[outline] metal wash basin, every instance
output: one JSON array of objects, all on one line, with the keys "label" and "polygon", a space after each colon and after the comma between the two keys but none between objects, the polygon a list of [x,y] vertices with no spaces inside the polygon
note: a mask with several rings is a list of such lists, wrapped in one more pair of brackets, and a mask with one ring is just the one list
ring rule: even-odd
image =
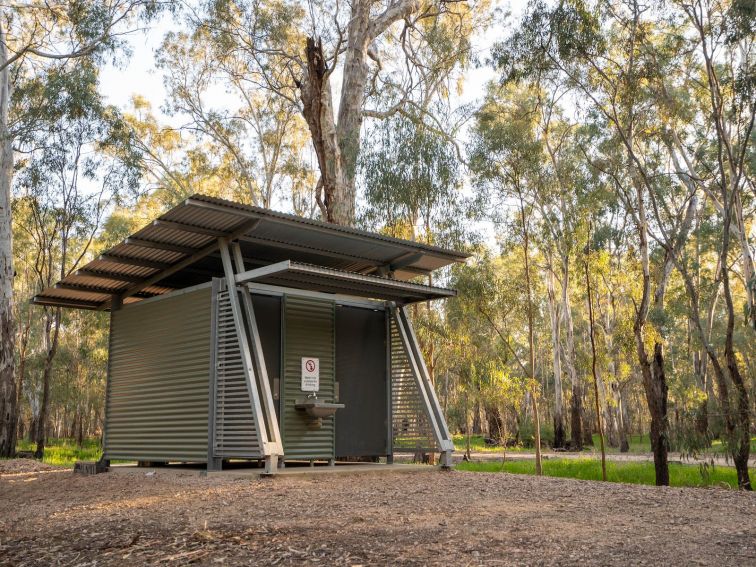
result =
[{"label": "metal wash basin", "polygon": [[310,417],[317,418],[324,418],[334,415],[337,410],[345,407],[344,404],[328,402],[315,398],[308,398],[295,401],[295,409],[304,410]]}]

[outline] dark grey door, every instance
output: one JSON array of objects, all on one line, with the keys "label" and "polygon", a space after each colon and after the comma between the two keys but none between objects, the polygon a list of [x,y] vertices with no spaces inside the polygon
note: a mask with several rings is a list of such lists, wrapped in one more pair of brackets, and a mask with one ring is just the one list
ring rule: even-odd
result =
[{"label": "dark grey door", "polygon": [[386,369],[386,331],[385,312],[353,307],[338,306],[336,310],[336,380],[339,385],[339,401],[347,406],[338,412],[336,432],[336,457],[363,457],[382,456],[388,454],[388,399]]}]

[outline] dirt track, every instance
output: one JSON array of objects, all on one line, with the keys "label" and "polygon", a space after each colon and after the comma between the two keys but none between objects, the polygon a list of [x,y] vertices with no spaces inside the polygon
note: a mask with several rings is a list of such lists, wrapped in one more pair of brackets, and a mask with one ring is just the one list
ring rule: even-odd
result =
[{"label": "dirt track", "polygon": [[200,478],[197,473],[158,469],[155,475],[112,473],[83,478],[68,472],[0,473],[0,565],[186,565],[312,564],[327,565],[394,564],[416,565],[563,564],[584,565],[631,564],[688,564],[737,565],[756,564],[756,495],[718,489],[671,489],[509,475],[434,471],[356,474],[262,479]]}]

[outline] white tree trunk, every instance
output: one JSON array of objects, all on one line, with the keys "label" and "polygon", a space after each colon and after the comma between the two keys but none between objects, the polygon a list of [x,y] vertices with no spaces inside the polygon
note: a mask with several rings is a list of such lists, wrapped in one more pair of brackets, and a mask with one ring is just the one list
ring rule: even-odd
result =
[{"label": "white tree trunk", "polygon": [[577,372],[576,365],[574,331],[569,290],[569,260],[566,256],[562,258],[562,311],[566,334],[565,362],[570,379],[572,393],[571,406],[571,444],[573,449],[581,449],[583,444],[582,433],[582,388]]},{"label": "white tree trunk", "polygon": [[[16,394],[14,370],[14,348],[15,338],[13,314],[13,280],[14,276],[11,211],[11,186],[13,174],[13,152],[11,134],[9,129],[10,79],[10,67],[5,67],[0,73],[0,457],[9,457],[15,453],[16,433]],[[4,66],[8,56],[5,40],[5,32],[0,21],[0,66]]]},{"label": "white tree trunk", "polygon": [[554,388],[554,446],[560,448],[564,446],[565,442],[562,383],[560,331],[561,316],[560,312],[559,303],[555,294],[553,273],[549,268],[547,276],[547,287],[549,302],[549,311],[551,327],[553,358]]}]

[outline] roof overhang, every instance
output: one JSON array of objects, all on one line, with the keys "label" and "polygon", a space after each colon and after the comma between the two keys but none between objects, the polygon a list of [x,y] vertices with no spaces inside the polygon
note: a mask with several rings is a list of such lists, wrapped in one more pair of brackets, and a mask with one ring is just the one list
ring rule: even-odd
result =
[{"label": "roof overhang", "polygon": [[[468,258],[465,253],[332,224],[202,195],[193,195],[120,243],[33,298],[35,304],[86,309],[108,309],[115,303],[127,304],[209,281],[213,277],[224,277],[219,251],[219,238],[238,241],[247,268],[267,266],[289,260],[298,265],[307,265],[390,281],[405,281],[430,274],[437,269]],[[302,279],[298,287],[304,286],[304,273],[297,272]]]},{"label": "roof overhang", "polygon": [[452,297],[456,295],[455,290],[429,286],[420,284],[349,272],[294,262],[288,260],[244,272],[236,276],[237,283],[254,282],[283,287],[330,293],[341,294],[407,303]]}]

